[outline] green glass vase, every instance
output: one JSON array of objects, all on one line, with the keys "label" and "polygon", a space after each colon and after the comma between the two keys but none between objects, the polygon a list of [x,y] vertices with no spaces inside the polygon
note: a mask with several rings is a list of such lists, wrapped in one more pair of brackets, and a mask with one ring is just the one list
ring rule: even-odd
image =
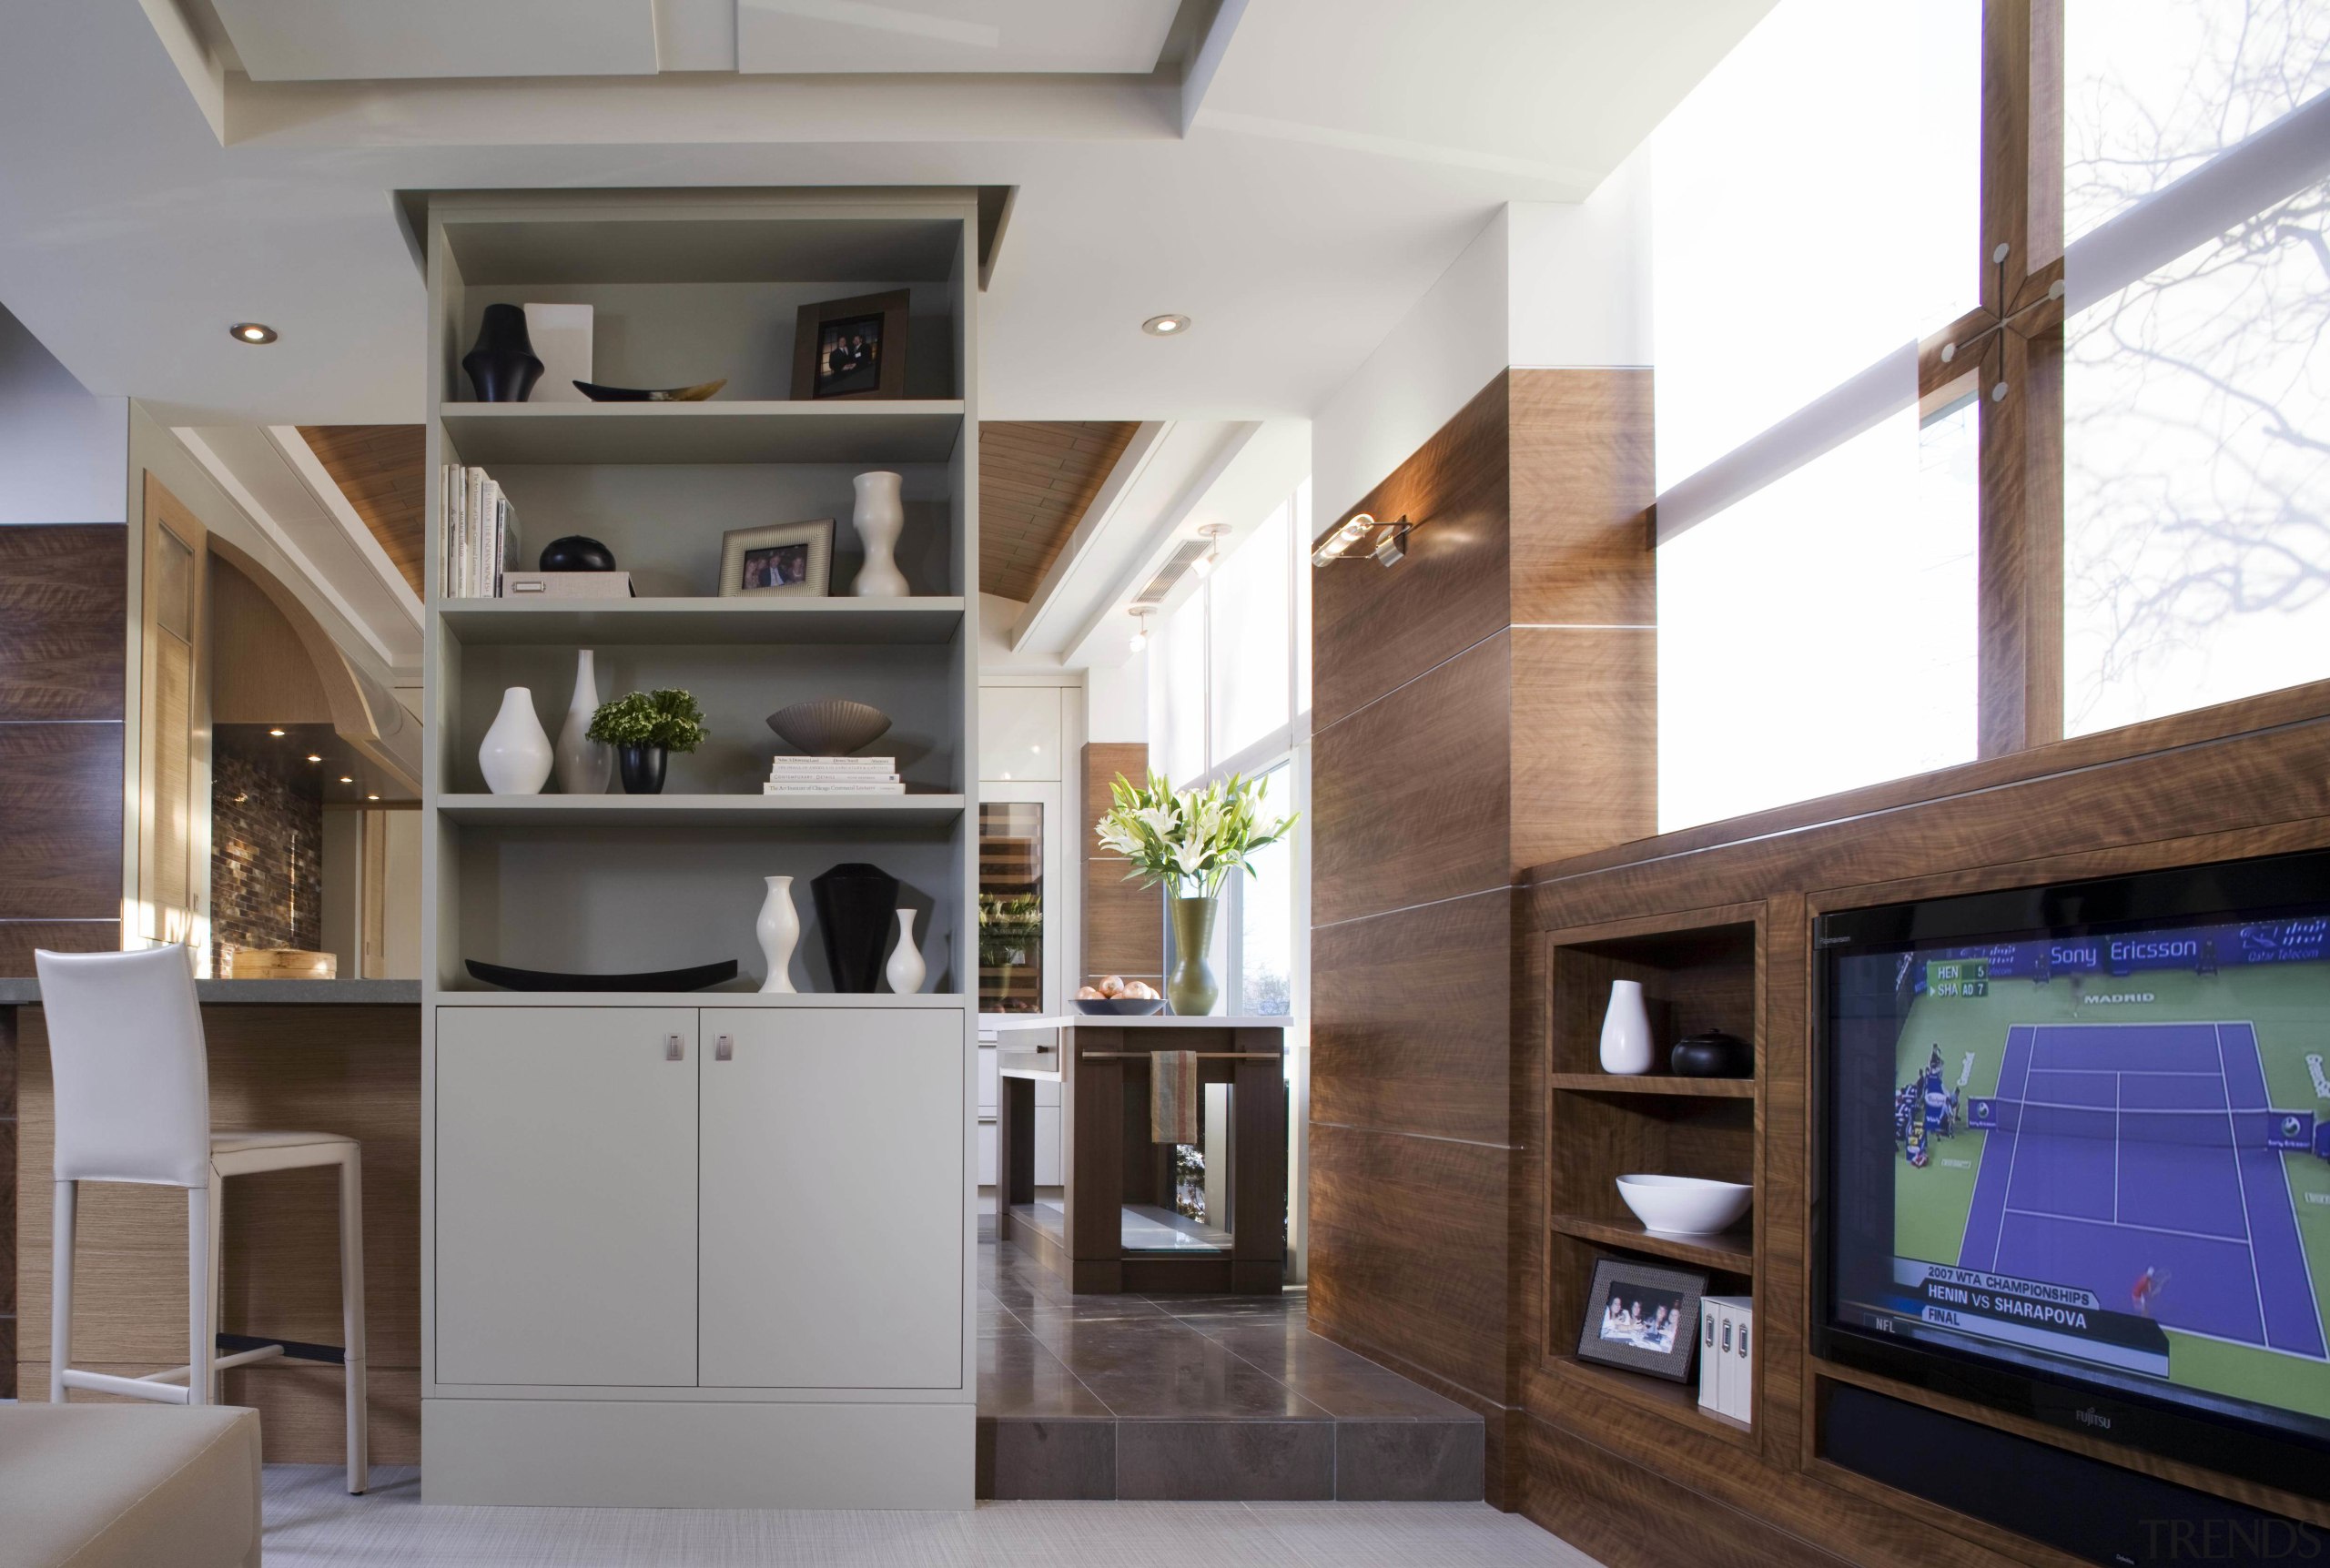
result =
[{"label": "green glass vase", "polygon": [[1214,896],[1171,897],[1167,901],[1174,936],[1176,961],[1166,985],[1166,994],[1173,1015],[1199,1017],[1210,1014],[1220,997],[1220,985],[1207,963],[1218,911],[1218,898]]}]

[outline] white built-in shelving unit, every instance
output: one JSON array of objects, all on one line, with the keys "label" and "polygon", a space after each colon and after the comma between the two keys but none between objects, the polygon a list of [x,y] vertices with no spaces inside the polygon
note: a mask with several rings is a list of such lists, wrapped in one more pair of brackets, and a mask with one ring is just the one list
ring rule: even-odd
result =
[{"label": "white built-in shelving unit", "polygon": [[[968,192],[461,194],[431,199],[427,225],[430,516],[448,463],[483,465],[514,503],[526,563],[554,536],[582,533],[608,544],[640,597],[594,601],[446,600],[429,564],[424,892],[423,1491],[431,1502],[666,1506],[969,1506],[974,1458],[973,1182],[976,930],[976,207]],[[507,687],[525,686],[554,733],[583,647],[594,650],[603,694],[679,685],[703,703],[712,734],[654,795],[491,795],[476,755]],[[729,382],[713,401],[658,404],[473,403],[460,366],[489,303],[588,302],[596,311],[593,379],[621,386]],[[840,862],[871,862],[901,880],[928,972],[925,995],[836,996],[821,951],[809,882]],[[903,288],[911,293],[905,400],[792,401],[795,314],[802,304]],[[773,711],[816,697],[852,697],[885,710],[907,794],[764,796]],[[828,517],[836,520],[832,598],[716,598],[725,531]],[[745,969],[734,989],[683,994],[496,992],[469,978],[465,959],[573,973],[653,972],[735,957]],[[872,468],[902,474],[908,521],[897,554],[913,598],[856,600],[851,478]],[[792,875],[804,928],[793,996],[763,996],[754,924],[769,875]]]}]

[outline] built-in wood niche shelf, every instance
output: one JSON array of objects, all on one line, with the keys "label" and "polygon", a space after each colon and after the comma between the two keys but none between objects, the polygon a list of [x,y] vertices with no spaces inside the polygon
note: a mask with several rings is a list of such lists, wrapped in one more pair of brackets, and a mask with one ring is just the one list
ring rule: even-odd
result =
[{"label": "built-in wood niche shelf", "polygon": [[437,606],[441,624],[464,647],[510,646],[727,645],[945,645],[958,639],[966,603],[959,595],[893,599],[756,597],[645,598],[598,600],[502,599],[447,601]]},{"label": "built-in wood niche shelf", "polygon": [[[1608,1397],[1741,1446],[1757,1446],[1755,1428],[1700,1408],[1695,1382],[1679,1384],[1576,1359],[1575,1352],[1596,1257],[1611,1254],[1706,1270],[1711,1294],[1758,1295],[1760,1209],[1722,1234],[1684,1237],[1652,1233],[1625,1207],[1616,1179],[1641,1172],[1761,1184],[1764,908],[1755,903],[1549,933],[1543,938],[1549,990],[1545,1112],[1549,1156],[1544,1222],[1545,1268],[1543,1369],[1589,1397]],[[1598,1067],[1599,1037],[1613,980],[1639,981],[1653,1020],[1656,1067],[1676,1039],[1718,1028],[1752,1043],[1758,1070],[1748,1078],[1689,1078],[1659,1072],[1636,1077],[1606,1074]]]}]

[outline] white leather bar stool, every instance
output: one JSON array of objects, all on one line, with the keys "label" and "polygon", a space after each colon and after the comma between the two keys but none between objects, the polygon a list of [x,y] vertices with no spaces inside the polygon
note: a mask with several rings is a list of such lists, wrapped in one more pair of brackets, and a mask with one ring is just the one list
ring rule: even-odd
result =
[{"label": "white leather bar stool", "polygon": [[[50,1400],[61,1403],[74,1388],[174,1403],[218,1403],[219,1373],[228,1368],[280,1357],[338,1362],[345,1366],[348,1491],[361,1494],[368,1485],[360,1145],[345,1136],[302,1132],[214,1132],[210,1129],[207,1051],[187,949],[175,946],[131,953],[35,954],[50,1044],[55,1090],[56,1144]],[[188,1365],[136,1379],[79,1370],[69,1365],[76,1182],[117,1182],[184,1188],[188,1199],[189,1359]],[[231,1176],[315,1166],[338,1167],[343,1347],[263,1340],[218,1333],[223,1182]]]}]

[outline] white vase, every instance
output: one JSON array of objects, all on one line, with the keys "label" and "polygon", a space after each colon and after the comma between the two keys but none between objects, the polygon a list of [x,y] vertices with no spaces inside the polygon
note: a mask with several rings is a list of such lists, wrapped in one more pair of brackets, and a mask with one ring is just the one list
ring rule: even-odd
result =
[{"label": "white vase", "polygon": [[904,597],[910,592],[906,579],[894,561],[893,551],[904,525],[901,477],[896,472],[874,471],[854,477],[856,498],[853,523],[863,545],[864,558],[852,592],[860,597]]},{"label": "white vase", "polygon": [[913,927],[915,911],[901,909],[896,912],[899,928],[897,942],[887,962],[886,973],[892,993],[903,995],[918,993],[926,976],[926,965],[919,952]]},{"label": "white vase", "polygon": [[789,965],[802,929],[792,895],[792,876],[773,875],[764,878],[767,891],[755,925],[755,933],[765,960],[765,977],[759,989],[762,994],[792,994],[796,990],[790,978]]},{"label": "white vase", "polygon": [[507,688],[501,709],[480,747],[479,763],[491,793],[497,794],[539,794],[552,770],[553,748],[536,714],[529,689],[522,687]]},{"label": "white vase", "polygon": [[1599,1058],[1604,1072],[1624,1075],[1639,1075],[1648,1072],[1652,1065],[1652,1030],[1641,983],[1619,979],[1612,983],[1611,995],[1600,1037]]},{"label": "white vase", "polygon": [[593,650],[578,650],[575,684],[568,710],[555,745],[554,775],[560,792],[570,794],[601,794],[606,793],[613,775],[613,747],[588,738],[587,731],[600,702]]}]

